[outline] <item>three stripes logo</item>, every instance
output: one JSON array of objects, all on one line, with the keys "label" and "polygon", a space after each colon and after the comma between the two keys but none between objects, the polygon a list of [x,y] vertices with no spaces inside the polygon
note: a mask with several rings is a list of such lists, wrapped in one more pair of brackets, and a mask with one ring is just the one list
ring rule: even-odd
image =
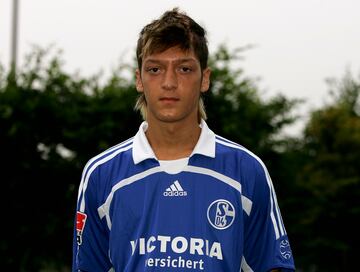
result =
[{"label": "three stripes logo", "polygon": [[187,196],[187,192],[183,189],[178,180],[177,180],[172,183],[169,188],[167,188],[163,194],[164,196],[169,197],[180,197]]}]

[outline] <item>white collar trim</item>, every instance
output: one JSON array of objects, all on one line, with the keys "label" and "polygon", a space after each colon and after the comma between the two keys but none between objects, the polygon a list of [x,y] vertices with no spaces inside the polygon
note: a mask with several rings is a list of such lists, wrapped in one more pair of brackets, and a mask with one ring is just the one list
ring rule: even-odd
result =
[{"label": "white collar trim", "polygon": [[[145,133],[148,127],[148,124],[145,120],[141,125],[137,133],[134,138],[133,143],[133,147],[132,151],[133,159],[134,163],[137,164],[147,159],[154,159],[158,160],[155,155],[146,137]],[[198,141],[190,157],[196,154],[200,154],[208,157],[215,158],[215,135],[213,131],[211,131],[204,120],[201,120],[200,126],[201,128],[201,133]]]}]

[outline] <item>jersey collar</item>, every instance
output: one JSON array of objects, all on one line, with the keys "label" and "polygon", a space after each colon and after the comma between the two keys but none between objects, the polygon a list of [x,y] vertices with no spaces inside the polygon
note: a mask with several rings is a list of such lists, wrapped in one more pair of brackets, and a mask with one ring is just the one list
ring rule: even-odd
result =
[{"label": "jersey collar", "polygon": [[[132,152],[134,163],[137,164],[147,159],[157,159],[146,137],[145,133],[148,127],[148,123],[145,121],[141,124],[137,133],[134,138],[133,143],[133,147]],[[215,135],[213,131],[211,131],[204,120],[201,120],[200,127],[202,128],[200,136],[198,141],[190,157],[196,154],[200,154],[208,157],[215,158]]]}]

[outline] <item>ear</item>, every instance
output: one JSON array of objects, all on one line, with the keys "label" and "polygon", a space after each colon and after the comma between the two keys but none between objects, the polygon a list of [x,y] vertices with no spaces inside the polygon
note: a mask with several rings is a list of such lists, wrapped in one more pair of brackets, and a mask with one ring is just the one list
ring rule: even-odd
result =
[{"label": "ear", "polygon": [[136,69],[136,88],[138,92],[142,93],[144,90],[144,89],[141,78],[141,74],[139,69]]},{"label": "ear", "polygon": [[211,71],[209,67],[207,67],[207,68],[203,70],[202,80],[201,85],[201,92],[203,93],[207,91],[208,91],[208,90],[210,86],[210,79]]}]

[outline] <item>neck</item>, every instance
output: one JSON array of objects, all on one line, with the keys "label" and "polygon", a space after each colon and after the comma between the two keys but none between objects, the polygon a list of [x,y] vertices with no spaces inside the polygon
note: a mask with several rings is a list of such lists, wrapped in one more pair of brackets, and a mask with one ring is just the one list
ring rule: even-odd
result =
[{"label": "neck", "polygon": [[148,120],[149,126],[146,135],[149,142],[156,156],[160,160],[173,160],[188,157],[190,156],[200,136],[201,130],[197,122],[192,122],[188,124],[184,124],[183,122],[151,122],[151,120]]}]

